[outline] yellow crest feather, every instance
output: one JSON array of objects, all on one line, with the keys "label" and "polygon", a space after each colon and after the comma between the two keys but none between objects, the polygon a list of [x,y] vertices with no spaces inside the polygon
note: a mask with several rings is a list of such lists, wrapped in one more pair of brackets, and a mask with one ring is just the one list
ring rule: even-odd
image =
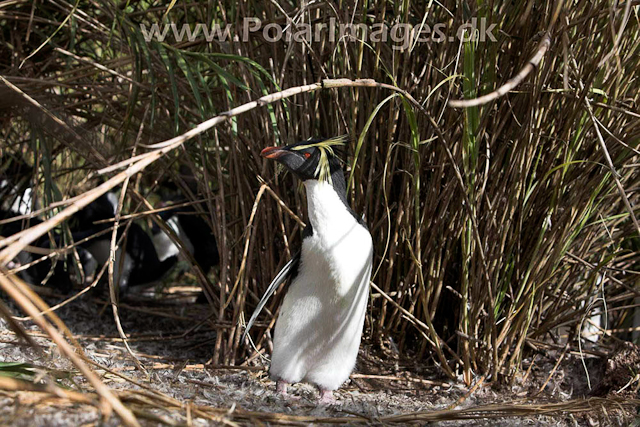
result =
[{"label": "yellow crest feather", "polygon": [[347,135],[342,135],[340,136],[334,137],[320,141],[312,142],[294,147],[293,150],[303,150],[309,148],[317,148],[320,152],[320,157],[317,168],[315,172],[319,177],[319,181],[327,181],[331,184],[331,173],[327,153],[335,155],[333,147],[336,146],[344,145],[347,139]]}]

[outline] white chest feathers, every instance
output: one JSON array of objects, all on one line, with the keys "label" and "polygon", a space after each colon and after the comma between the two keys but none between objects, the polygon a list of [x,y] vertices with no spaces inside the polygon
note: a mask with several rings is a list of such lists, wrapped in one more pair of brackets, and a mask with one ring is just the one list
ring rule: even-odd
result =
[{"label": "white chest feathers", "polygon": [[271,369],[272,376],[289,382],[308,381],[324,389],[335,390],[347,379],[354,367],[360,342],[367,302],[373,250],[371,235],[350,212],[330,184],[316,181],[306,181],[309,218],[314,233],[303,240],[298,274],[290,284],[276,324]]},{"label": "white chest feathers", "polygon": [[[11,188],[8,192],[6,188],[10,186],[9,180],[0,180],[0,189],[5,195],[5,199],[2,204],[3,209],[9,210],[17,213],[21,215],[26,215],[32,213],[33,194],[33,190],[29,187],[24,190],[22,194],[18,194],[18,190],[15,188]],[[38,203],[36,204],[35,209],[39,209]]]},{"label": "white chest feathers", "polygon": [[[131,256],[119,246],[115,253],[113,269],[114,267],[114,280],[117,284],[118,288],[123,290],[127,288],[129,284],[129,278],[134,266],[134,262]],[[110,257],[111,242],[107,239],[100,239],[93,241],[87,248],[87,250],[91,255],[96,263],[101,266],[108,262]],[[106,272],[104,278],[108,277]]]},{"label": "white chest feathers", "polygon": [[[179,255],[180,251],[178,247],[169,236],[168,234],[161,230],[157,234],[153,235],[152,240],[158,256],[159,261],[164,261],[168,258]],[[181,241],[186,251],[193,255],[194,253],[194,246],[181,226],[177,215],[174,215],[166,221],[167,224]]]},{"label": "white chest feathers", "polygon": [[344,296],[353,288],[353,284],[362,278],[363,268],[371,264],[372,250],[372,240],[369,231],[352,215],[331,185],[313,180],[304,182],[307,188],[309,220],[313,228],[313,235],[303,240],[300,272],[304,271],[308,277],[326,277],[327,282],[321,287],[322,291],[333,292],[340,296]]}]

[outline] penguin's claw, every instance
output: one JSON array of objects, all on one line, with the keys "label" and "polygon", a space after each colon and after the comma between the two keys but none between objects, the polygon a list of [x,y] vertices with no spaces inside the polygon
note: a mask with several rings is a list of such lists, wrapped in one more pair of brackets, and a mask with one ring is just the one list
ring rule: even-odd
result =
[{"label": "penguin's claw", "polygon": [[276,385],[276,392],[282,395],[287,395],[287,387],[288,383],[282,380],[277,380]]},{"label": "penguin's claw", "polygon": [[328,405],[333,405],[337,404],[337,401],[334,396],[332,391],[330,390],[326,390],[320,389],[320,394],[318,402],[319,404]]},{"label": "penguin's claw", "polygon": [[289,400],[295,401],[300,400],[300,397],[288,394],[287,391],[288,382],[281,380],[277,380],[276,385],[276,392],[281,396]]}]

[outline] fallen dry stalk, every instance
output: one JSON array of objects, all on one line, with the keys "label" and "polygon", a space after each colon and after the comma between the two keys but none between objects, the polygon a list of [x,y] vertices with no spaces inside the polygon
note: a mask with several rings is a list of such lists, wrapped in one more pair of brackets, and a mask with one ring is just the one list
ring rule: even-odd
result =
[{"label": "fallen dry stalk", "polygon": [[95,398],[88,394],[79,393],[61,388],[48,383],[44,384],[39,384],[23,381],[18,379],[0,376],[0,389],[10,391],[27,391],[49,393],[61,398],[65,398],[74,402],[92,404],[93,406],[97,402]]},{"label": "fallen dry stalk", "polygon": [[[142,391],[117,391],[118,397],[123,401],[135,406],[134,413],[141,418],[172,425],[176,422],[172,420],[147,411],[160,409],[168,413],[178,412],[181,418],[205,418],[227,423],[238,421],[253,423],[291,424],[295,423],[318,424],[338,424],[342,425],[367,424],[371,422],[370,418],[356,414],[334,417],[303,416],[270,412],[249,411],[236,407],[231,409],[202,406],[191,403],[186,404],[168,396],[140,390]],[[577,414],[614,407],[621,409],[632,409],[640,405],[639,399],[608,398],[589,398],[553,403],[504,403],[475,406],[462,409],[425,411],[379,417],[375,421],[386,424],[426,423],[440,421],[494,419],[527,416],[558,416],[570,414]],[[0,389],[9,391],[45,393],[77,403],[94,404],[96,396],[92,393],[82,394],[68,391],[49,386],[42,386],[11,379],[0,378]]]},{"label": "fallen dry stalk", "polygon": [[[185,142],[231,118],[256,108],[299,94],[326,88],[359,87],[386,88],[401,93],[414,104],[422,108],[419,103],[405,91],[394,86],[377,82],[371,79],[326,79],[321,82],[287,89],[279,92],[263,96],[257,100],[238,106],[204,122],[181,135],[147,147],[156,150],[143,154],[134,156],[129,159],[98,171],[103,174],[128,166],[126,170],[114,176],[97,187],[81,195],[69,206],[59,213],[48,220],[5,239],[0,243],[7,246],[0,252],[0,265],[5,265],[29,244],[88,205],[102,195],[144,169],[172,150],[180,146]],[[7,80],[0,76],[3,82],[10,84]]]},{"label": "fallen dry stalk", "polygon": [[100,397],[106,405],[103,405],[103,411],[107,416],[110,412],[111,408],[119,415],[124,423],[128,426],[138,426],[139,424],[134,416],[110,390],[82,360],[59,332],[43,317],[39,314],[39,310],[27,296],[19,292],[17,287],[13,282],[11,277],[0,275],[0,286],[28,315],[33,316],[34,323],[52,339],[58,347],[59,351],[73,363],[95,389]]},{"label": "fallen dry stalk", "polygon": [[527,63],[515,76],[510,79],[503,85],[491,93],[473,99],[457,100],[450,100],[448,103],[449,106],[457,108],[463,108],[483,105],[505,95],[517,87],[533,70],[537,68],[544,56],[551,46],[551,32],[562,8],[563,0],[558,0],[550,23],[547,31],[538,45],[535,53]]}]

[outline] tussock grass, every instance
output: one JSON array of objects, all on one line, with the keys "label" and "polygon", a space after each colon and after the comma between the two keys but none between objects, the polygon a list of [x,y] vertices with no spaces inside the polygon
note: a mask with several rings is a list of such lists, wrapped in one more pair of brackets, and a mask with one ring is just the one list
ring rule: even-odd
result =
[{"label": "tussock grass", "polygon": [[[420,109],[400,93],[391,93],[384,87],[340,87],[304,93],[237,115],[167,152],[128,184],[122,215],[150,211],[157,182],[169,177],[180,184],[215,233],[221,255],[221,267],[210,276],[195,275],[209,296],[214,321],[237,326],[220,329],[212,349],[213,363],[239,364],[255,351],[241,342],[242,325],[276,272],[288,261],[304,220],[304,198],[289,175],[278,175],[257,155],[264,146],[286,144],[316,136],[350,136],[345,157],[351,202],[356,212],[364,214],[375,240],[373,292],[366,323],[366,339],[378,344],[393,339],[401,353],[440,368],[442,374],[472,384],[475,378],[509,382],[518,374],[529,343],[551,339],[581,348],[581,326],[597,309],[610,314],[599,345],[606,350],[615,339],[610,330],[629,330],[640,276],[638,210],[640,119],[639,101],[640,31],[637,2],[482,2],[366,2],[354,10],[344,4],[314,3],[301,8],[287,3],[177,3],[170,8],[157,2],[69,2],[58,0],[33,6],[25,1],[0,3],[0,74],[10,84],[0,83],[0,132],[3,168],[18,155],[33,167],[30,176],[46,219],[60,211],[63,201],[97,187],[98,179],[114,177],[120,170],[107,167],[150,152],[148,146],[186,132],[203,121],[265,95],[331,78],[368,78],[403,89],[422,105]],[[476,16],[497,24],[497,42],[416,43],[401,51],[386,44],[324,38],[309,43],[270,43],[257,34],[247,41],[146,42],[138,24],[215,22],[240,23],[243,17],[257,17],[266,23],[324,22],[334,16],[338,22],[445,23],[452,29]],[[457,109],[448,101],[481,97],[494,94],[481,104]],[[258,352],[267,349],[267,328],[256,328],[253,337]],[[186,165],[197,179],[197,193],[191,192],[178,168]],[[282,294],[270,301],[263,324],[272,325]],[[510,81],[514,89],[505,94],[500,88]]]}]

